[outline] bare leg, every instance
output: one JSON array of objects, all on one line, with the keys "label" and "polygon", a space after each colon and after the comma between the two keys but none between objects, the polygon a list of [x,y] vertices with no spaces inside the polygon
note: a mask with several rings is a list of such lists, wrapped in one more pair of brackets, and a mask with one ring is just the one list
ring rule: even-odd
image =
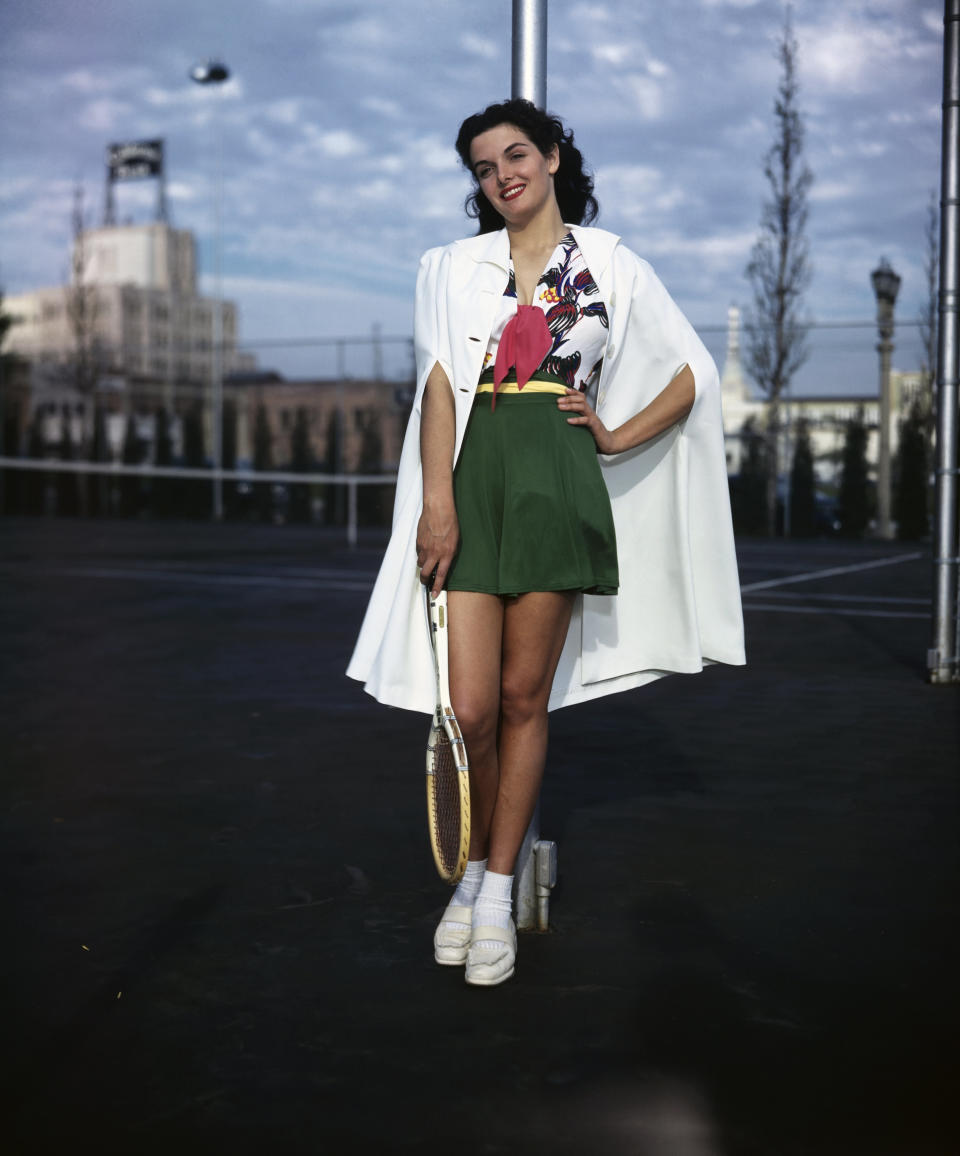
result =
[{"label": "bare leg", "polygon": [[544,769],[548,736],[547,703],[572,612],[575,595],[569,592],[532,592],[507,600],[503,613],[500,701],[499,774],[489,837],[488,870],[506,875],[513,875],[517,857],[536,804]]},{"label": "bare leg", "polygon": [[500,596],[473,592],[450,591],[448,595],[450,679],[452,706],[464,737],[470,768],[471,794],[471,834],[469,858],[475,860],[487,858],[489,830],[497,794],[499,775],[497,738],[500,703],[501,662],[504,604]]}]

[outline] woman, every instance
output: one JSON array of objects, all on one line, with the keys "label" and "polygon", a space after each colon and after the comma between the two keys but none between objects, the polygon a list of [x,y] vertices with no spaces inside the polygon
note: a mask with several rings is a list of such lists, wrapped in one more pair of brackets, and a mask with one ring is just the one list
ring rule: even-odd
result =
[{"label": "woman", "polygon": [[494,986],[513,975],[517,948],[511,901],[514,865],[539,792],[546,754],[548,709],[640,685],[671,671],[697,671],[707,662],[743,663],[743,635],[728,497],[716,367],[648,265],[603,230],[580,227],[598,211],[572,132],[525,100],[489,106],[462,124],[456,149],[476,182],[469,204],[480,221],[480,235],[425,253],[418,278],[415,318],[418,378],[416,399],[401,458],[392,535],[349,670],[381,701],[430,713],[434,706],[430,657],[421,604],[420,582],[449,590],[451,696],[471,763],[471,840],[468,867],[434,935],[435,959],[442,964],[464,964],[467,983]]}]

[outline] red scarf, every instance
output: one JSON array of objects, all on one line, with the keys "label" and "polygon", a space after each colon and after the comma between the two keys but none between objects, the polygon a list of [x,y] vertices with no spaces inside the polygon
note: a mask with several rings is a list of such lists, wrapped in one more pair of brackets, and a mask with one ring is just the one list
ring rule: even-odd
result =
[{"label": "red scarf", "polygon": [[497,350],[494,371],[494,387],[491,410],[495,410],[497,391],[511,369],[515,367],[518,390],[522,390],[552,348],[552,339],[543,310],[536,306],[518,304],[516,315],[509,320],[502,333]]}]

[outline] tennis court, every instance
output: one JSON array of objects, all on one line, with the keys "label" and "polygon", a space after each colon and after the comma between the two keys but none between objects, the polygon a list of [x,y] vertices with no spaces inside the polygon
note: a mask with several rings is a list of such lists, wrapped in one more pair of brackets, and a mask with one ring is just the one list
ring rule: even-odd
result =
[{"label": "tennis court", "polygon": [[254,526],[21,520],[0,525],[2,844],[5,861],[4,1043],[10,1152],[59,1152],[83,1138],[105,1151],[432,1152],[452,1142],[463,1153],[844,1154],[940,1156],[951,1148],[957,1066],[957,688],[926,686],[930,552],[888,543],[739,543],[750,666],[677,678],[555,714],[541,830],[559,843],[560,871],[548,935],[522,937],[516,978],[497,991],[476,991],[431,961],[431,931],[446,899],[426,846],[421,764],[427,719],[377,706],[342,675],[379,556],[375,539],[349,550],[325,531]]}]

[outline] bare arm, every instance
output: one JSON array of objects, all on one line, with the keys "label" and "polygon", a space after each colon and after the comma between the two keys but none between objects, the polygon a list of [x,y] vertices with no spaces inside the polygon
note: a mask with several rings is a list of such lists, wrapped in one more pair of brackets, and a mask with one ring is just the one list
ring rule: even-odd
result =
[{"label": "bare arm", "polygon": [[453,497],[452,479],[456,424],[453,392],[445,371],[437,362],[428,377],[422,402],[420,444],[423,484],[423,510],[417,528],[416,546],[422,581],[427,584],[436,570],[432,588],[435,594],[442,589],[459,542],[459,529]]},{"label": "bare arm", "polygon": [[567,419],[569,424],[587,426],[594,437],[599,452],[606,454],[617,454],[649,441],[687,416],[693,405],[695,397],[695,381],[691,368],[687,364],[646,407],[613,431],[608,430],[599,419],[582,392],[569,389],[565,396],[558,398],[558,408],[571,414]]}]

